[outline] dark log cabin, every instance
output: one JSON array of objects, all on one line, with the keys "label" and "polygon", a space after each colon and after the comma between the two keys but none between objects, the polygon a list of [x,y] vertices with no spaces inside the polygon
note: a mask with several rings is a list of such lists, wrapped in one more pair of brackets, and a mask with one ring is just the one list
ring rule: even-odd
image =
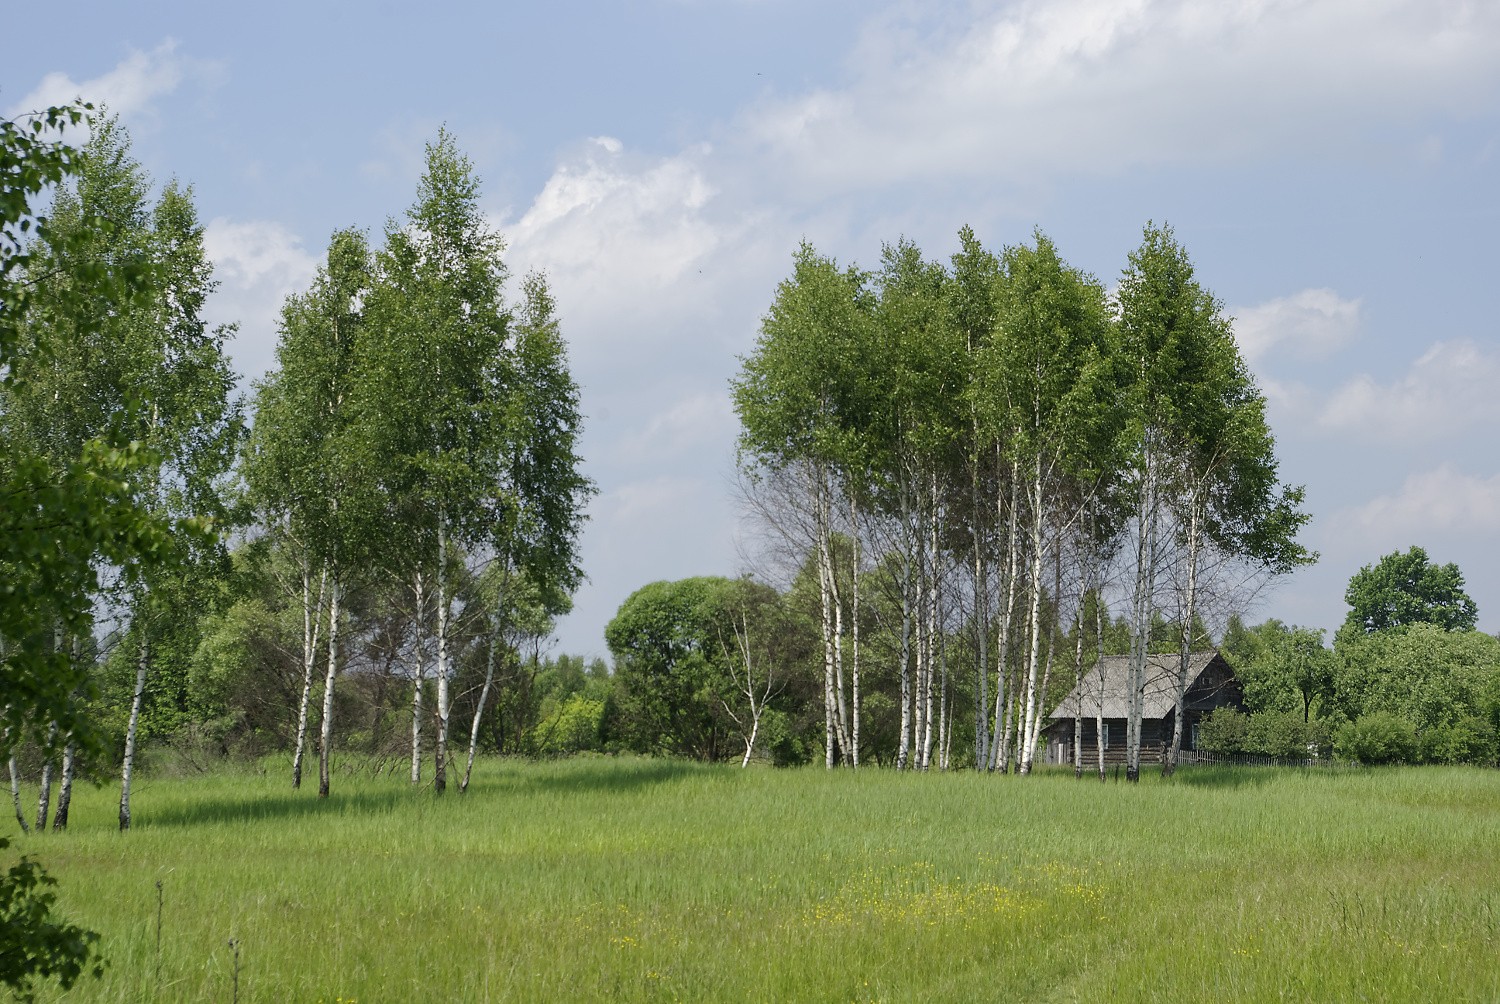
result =
[{"label": "dark log cabin", "polygon": [[[1103,715],[1106,765],[1125,762],[1129,656],[1106,656],[1085,673],[1083,680],[1056,708],[1046,729],[1046,762],[1056,764],[1073,763],[1074,721],[1082,717],[1083,766],[1097,769],[1096,719]],[[1243,688],[1228,664],[1216,651],[1196,653],[1190,656],[1184,707],[1185,727],[1182,746],[1185,751],[1198,749],[1198,724],[1210,712],[1223,706],[1244,710]],[[1175,686],[1179,655],[1149,655],[1142,689],[1141,762],[1160,764],[1171,741],[1175,719]]]}]

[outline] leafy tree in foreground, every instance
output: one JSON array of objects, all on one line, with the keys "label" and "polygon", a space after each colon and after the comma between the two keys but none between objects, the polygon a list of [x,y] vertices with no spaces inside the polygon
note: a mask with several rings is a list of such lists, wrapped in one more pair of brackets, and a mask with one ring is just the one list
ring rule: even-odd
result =
[{"label": "leafy tree in foreground", "polygon": [[1447,631],[1469,631],[1475,628],[1478,607],[1463,589],[1464,579],[1456,564],[1437,565],[1430,562],[1424,549],[1414,545],[1406,552],[1394,552],[1381,558],[1376,564],[1362,567],[1351,579],[1344,598],[1351,608],[1345,623],[1345,630],[1369,633],[1421,623],[1433,624]]},{"label": "leafy tree in foreground", "polygon": [[[7,756],[21,739],[50,721],[84,750],[98,750],[98,737],[76,696],[88,678],[76,662],[61,656],[53,643],[56,626],[80,634],[90,630],[100,564],[112,564],[131,578],[165,551],[173,526],[146,505],[136,481],[150,455],[112,430],[110,438],[92,438],[66,460],[52,460],[21,437],[0,436],[0,571],[7,587],[0,593],[0,685],[4,700],[0,752]],[[57,268],[60,245],[81,242],[100,219],[67,240],[50,240],[48,221],[33,208],[42,192],[77,173],[79,152],[57,138],[57,129],[82,121],[86,108],[55,108],[23,120],[0,120],[0,384],[2,409],[24,363],[53,351],[45,322],[59,307],[40,292],[34,279]],[[24,860],[0,879],[1,981],[25,998],[36,978],[55,978],[66,988],[85,972],[99,971],[90,934],[52,919],[48,878],[32,863]],[[149,284],[149,275],[128,262],[99,261],[84,272],[102,310],[118,309]],[[84,321],[97,326],[103,314]]]}]

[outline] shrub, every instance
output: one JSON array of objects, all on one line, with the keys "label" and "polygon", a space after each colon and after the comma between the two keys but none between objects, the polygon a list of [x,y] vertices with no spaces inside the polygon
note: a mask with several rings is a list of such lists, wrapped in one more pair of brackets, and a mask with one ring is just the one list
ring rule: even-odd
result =
[{"label": "shrub", "polygon": [[1379,711],[1365,715],[1340,729],[1335,744],[1336,751],[1340,757],[1368,765],[1375,765],[1408,762],[1416,758],[1418,748],[1415,730],[1411,723],[1390,712]]},{"label": "shrub", "polygon": [[1215,755],[1231,755],[1243,752],[1246,748],[1249,720],[1248,716],[1231,707],[1222,707],[1212,712],[1202,720],[1199,729],[1199,747],[1205,752]]},{"label": "shrub", "polygon": [[811,751],[796,733],[790,717],[785,712],[772,708],[766,710],[762,716],[757,743],[757,756],[766,755],[776,767],[796,766],[809,762],[812,757]]},{"label": "shrub", "polygon": [[1423,731],[1418,741],[1422,759],[1427,762],[1440,763],[1465,763],[1484,764],[1493,763],[1496,758],[1496,737],[1488,722],[1471,715],[1463,717],[1452,723]]},{"label": "shrub", "polygon": [[1328,726],[1319,719],[1304,721],[1301,711],[1263,711],[1250,715],[1245,744],[1246,751],[1276,758],[1300,760],[1326,753],[1331,745]]},{"label": "shrub", "polygon": [[536,732],[538,752],[545,754],[568,754],[588,750],[600,750],[601,728],[605,714],[605,702],[584,697],[580,692],[569,697],[555,712],[537,726]]}]

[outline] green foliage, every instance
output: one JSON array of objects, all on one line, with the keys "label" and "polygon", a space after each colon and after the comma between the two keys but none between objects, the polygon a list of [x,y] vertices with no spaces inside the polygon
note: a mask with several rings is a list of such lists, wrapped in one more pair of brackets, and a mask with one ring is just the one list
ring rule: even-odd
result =
[{"label": "green foliage", "polygon": [[72,658],[56,638],[91,636],[101,568],[113,566],[128,585],[168,555],[175,536],[197,528],[191,520],[174,524],[150,506],[153,469],[161,460],[154,447],[132,437],[128,414],[90,411],[77,388],[79,373],[101,374],[105,367],[82,367],[79,346],[107,343],[116,315],[134,308],[156,281],[152,270],[140,258],[90,255],[94,242],[113,232],[119,222],[100,215],[103,207],[80,205],[70,210],[65,194],[57,226],[33,206],[47,187],[68,185],[88,164],[89,156],[58,138],[63,127],[83,120],[88,106],[68,106],[18,120],[0,120],[0,499],[0,646],[0,693],[5,694],[0,753],[29,737],[42,739],[52,722],[86,752],[97,749],[101,736],[85,704],[91,686],[88,663]]},{"label": "green foliage", "polygon": [[732,638],[738,580],[701,577],[648,584],[630,595],[604,630],[615,664],[615,671],[623,689],[620,727],[629,748],[644,752],[671,752],[712,760],[727,755],[730,732],[720,701],[732,698],[726,666],[725,644]]},{"label": "green foliage", "polygon": [[600,749],[606,705],[604,700],[588,698],[579,693],[574,693],[536,726],[535,752],[545,755],[563,755]]},{"label": "green foliage", "polygon": [[1410,762],[1418,758],[1418,745],[1416,731],[1410,722],[1388,711],[1374,711],[1344,725],[1339,730],[1335,739],[1335,751],[1340,757],[1371,766]]},{"label": "green foliage", "polygon": [[1477,606],[1463,590],[1463,577],[1456,564],[1437,565],[1429,562],[1424,548],[1413,546],[1406,552],[1394,552],[1381,558],[1376,564],[1362,567],[1351,579],[1344,598],[1351,608],[1345,623],[1344,631],[1370,633],[1419,624],[1431,624],[1448,631],[1473,631],[1477,617]]},{"label": "green foliage", "polygon": [[1286,760],[1303,760],[1311,757],[1329,755],[1332,744],[1332,735],[1327,723],[1317,719],[1305,719],[1300,709],[1287,710],[1266,710],[1250,714],[1243,747],[1245,752]]},{"label": "green foliage", "polygon": [[[56,897],[52,889],[57,883],[40,865],[25,855],[0,878],[0,985],[6,986],[19,1000],[29,1002],[35,999],[37,981],[56,979],[63,990],[70,989],[85,973],[99,979],[103,973],[103,963],[98,953],[98,934],[56,919],[52,912]],[[0,852],[9,847],[10,840],[0,837]]]},{"label": "green foliage", "polygon": [[1339,710],[1351,720],[1379,710],[1394,713],[1423,731],[1449,725],[1468,715],[1494,722],[1493,698],[1500,675],[1500,640],[1479,632],[1448,631],[1434,624],[1418,623],[1401,630],[1380,631],[1370,634],[1341,632],[1336,641],[1335,691]]},{"label": "green foliage", "polygon": [[1424,730],[1419,736],[1419,750],[1422,761],[1427,763],[1450,764],[1464,763],[1494,766],[1500,751],[1495,728],[1491,722],[1469,713],[1450,723]]},{"label": "green foliage", "polygon": [[1245,752],[1249,741],[1249,716],[1232,707],[1221,707],[1213,711],[1202,720],[1199,730],[1198,744],[1200,749],[1213,755],[1228,756]]}]

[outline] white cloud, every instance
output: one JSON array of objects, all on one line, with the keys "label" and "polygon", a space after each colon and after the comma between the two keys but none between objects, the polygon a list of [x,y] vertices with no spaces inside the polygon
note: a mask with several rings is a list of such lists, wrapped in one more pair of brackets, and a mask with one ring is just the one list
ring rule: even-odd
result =
[{"label": "white cloud", "polygon": [[627,461],[659,463],[677,459],[693,454],[727,455],[737,429],[737,421],[728,394],[695,392],[679,400],[669,408],[652,416],[641,430],[627,437],[620,450]]},{"label": "white cloud", "polygon": [[1252,364],[1262,359],[1274,348],[1285,347],[1300,358],[1322,358],[1354,340],[1360,323],[1361,300],[1341,298],[1333,289],[1309,289],[1255,306],[1231,309],[1236,337],[1245,358]]},{"label": "white cloud", "polygon": [[1383,385],[1367,374],[1359,375],[1335,392],[1318,417],[1319,425],[1328,430],[1356,434],[1378,441],[1413,442],[1452,438],[1471,428],[1500,421],[1500,394],[1495,393],[1500,381],[1500,354],[1489,352],[1471,340],[1460,339],[1435,343],[1400,380]]},{"label": "white cloud", "polygon": [[213,323],[238,323],[240,332],[230,348],[239,372],[252,379],[274,366],[278,316],[285,296],[308,286],[320,261],[303,247],[301,239],[282,224],[271,221],[236,222],[216,217],[205,227],[205,251],[214,265],[214,277],[219,283],[204,312]]},{"label": "white cloud", "polygon": [[48,73],[34,89],[8,108],[6,114],[10,116],[70,102],[79,98],[97,105],[105,104],[110,112],[137,122],[152,111],[156,100],[175,91],[185,78],[194,78],[201,82],[216,77],[223,69],[218,63],[185,57],[179,53],[177,42],[169,37],[149,52],[134,49],[114,68],[97,77],[78,82],[62,71]]},{"label": "white cloud", "polygon": [[640,165],[625,159],[620,141],[605,137],[594,140],[580,157],[559,167],[522,217],[508,230],[513,253],[532,267],[543,267],[562,284],[584,275],[632,289],[658,289],[672,282],[716,247],[720,237],[702,212],[715,193],[692,152]]},{"label": "white cloud", "polygon": [[498,224],[509,243],[508,262],[516,275],[534,269],[546,272],[563,311],[564,330],[585,361],[607,366],[649,363],[653,352],[690,353],[753,329],[760,307],[749,305],[748,296],[762,302],[774,287],[774,270],[782,267],[795,236],[721,199],[710,178],[711,152],[705,145],[659,159],[634,155],[608,136],[593,140],[557,168],[519,220]]},{"label": "white cloud", "polygon": [[973,22],[957,23],[975,9],[902,6],[901,17],[873,21],[850,64],[847,85],[763,104],[741,124],[746,136],[810,188],[875,186],[929,176],[1045,179],[1054,172],[1101,174],[1166,163],[1236,160],[1284,151],[1330,150],[1410,121],[1416,113],[1450,116],[1491,106],[1500,80],[1500,5],[1459,0],[1244,0],[1231,4],[1195,0],[1023,0],[988,4]]},{"label": "white cloud", "polygon": [[1359,532],[1362,537],[1388,542],[1407,539],[1426,533],[1460,532],[1467,538],[1500,531],[1500,475],[1486,478],[1463,473],[1445,464],[1435,469],[1409,476],[1397,492],[1379,497],[1351,510],[1335,521]]}]

